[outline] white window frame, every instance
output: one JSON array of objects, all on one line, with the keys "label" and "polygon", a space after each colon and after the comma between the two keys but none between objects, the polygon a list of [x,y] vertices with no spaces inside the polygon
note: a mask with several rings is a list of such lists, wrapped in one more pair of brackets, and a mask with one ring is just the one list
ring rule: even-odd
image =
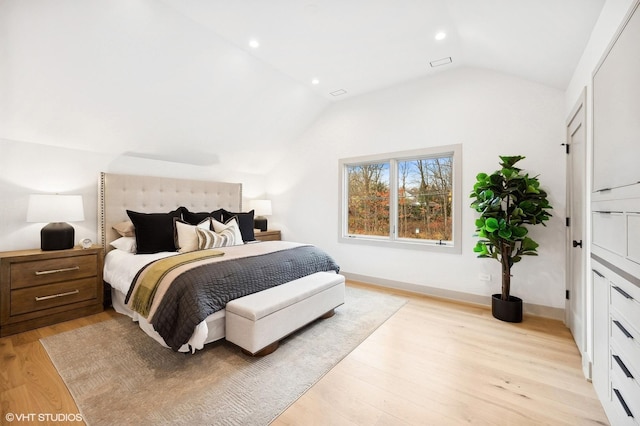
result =
[{"label": "white window frame", "polygon": [[[340,159],[339,164],[339,243],[371,245],[387,247],[415,249],[445,253],[462,254],[461,240],[462,218],[462,191],[461,187],[462,175],[462,144],[440,146],[417,150],[406,151]],[[431,240],[424,240],[401,238],[397,237],[398,213],[398,183],[397,163],[401,161],[442,156],[452,156],[452,241],[438,242]],[[390,193],[389,206],[390,232],[389,236],[373,236],[348,233],[348,175],[347,170],[348,166],[383,162],[389,162],[389,179]]]}]

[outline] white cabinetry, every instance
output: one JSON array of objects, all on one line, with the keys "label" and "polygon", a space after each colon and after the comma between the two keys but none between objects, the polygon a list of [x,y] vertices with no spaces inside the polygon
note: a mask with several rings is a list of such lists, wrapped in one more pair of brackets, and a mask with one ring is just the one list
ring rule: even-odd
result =
[{"label": "white cabinetry", "polygon": [[591,246],[593,295],[593,361],[592,378],[594,386],[612,425],[640,425],[640,149],[640,41],[640,0],[635,0],[626,18],[593,74],[593,189],[591,208],[592,228],[592,242]]},{"label": "white cabinetry", "polygon": [[640,280],[621,270],[614,265],[595,255],[592,263],[594,284],[594,342],[593,383],[596,391],[610,420],[613,425],[640,425]]}]

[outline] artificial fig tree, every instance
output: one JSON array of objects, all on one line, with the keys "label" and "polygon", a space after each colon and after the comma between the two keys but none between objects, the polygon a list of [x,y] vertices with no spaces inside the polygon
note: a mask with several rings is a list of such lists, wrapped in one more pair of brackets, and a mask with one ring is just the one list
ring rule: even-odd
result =
[{"label": "artificial fig tree", "polygon": [[514,165],[526,157],[520,156],[500,156],[500,169],[491,174],[479,173],[476,177],[476,183],[469,197],[474,199],[470,206],[481,215],[475,222],[477,235],[479,239],[473,250],[481,258],[494,258],[502,264],[502,285],[501,300],[509,300],[510,294],[511,268],[526,255],[537,255],[538,244],[528,236],[528,225],[543,224],[553,215],[549,212],[552,208],[547,199],[547,193],[541,189],[537,176],[531,177]]}]

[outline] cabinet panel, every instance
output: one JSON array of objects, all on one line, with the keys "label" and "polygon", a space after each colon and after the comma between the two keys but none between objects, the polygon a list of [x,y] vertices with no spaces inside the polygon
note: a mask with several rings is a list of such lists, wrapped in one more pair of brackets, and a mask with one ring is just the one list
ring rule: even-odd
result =
[{"label": "cabinet panel", "polygon": [[593,130],[594,134],[593,157],[593,189],[613,188],[640,182],[640,170],[637,166],[637,161],[640,156],[640,89],[640,56],[637,52],[640,44],[640,14],[636,10],[594,74],[593,81]]},{"label": "cabinet panel", "polygon": [[627,253],[628,259],[636,263],[640,263],[640,214],[634,213],[630,213],[627,217]]},{"label": "cabinet panel", "polygon": [[599,398],[603,401],[609,399],[609,309],[609,283],[604,274],[606,270],[594,260],[593,279],[593,292],[594,308],[593,315],[594,345],[593,364],[592,381]]},{"label": "cabinet panel", "polygon": [[629,283],[625,280],[615,276],[611,281],[610,299],[611,301],[611,309],[624,318],[629,324],[634,325],[640,324],[640,304],[638,295],[640,289]]},{"label": "cabinet panel", "polygon": [[[619,392],[611,396],[614,403],[618,403],[622,406],[626,405],[626,416],[636,420],[640,417],[640,405],[638,395],[639,389],[633,377],[628,377],[627,373],[624,369],[624,364],[622,360],[612,362],[611,379],[613,387]],[[621,404],[623,400],[625,404]]]},{"label": "cabinet panel", "polygon": [[[611,332],[611,344],[619,349],[625,359],[636,360],[640,360],[640,332],[628,323],[625,319],[618,317],[613,313],[610,326]],[[638,375],[640,379],[640,371],[638,371]],[[638,366],[640,369],[640,362],[638,362]]]},{"label": "cabinet panel", "polygon": [[622,212],[612,212],[594,211],[592,214],[592,224],[593,232],[592,234],[593,244],[608,250],[622,256],[626,256],[626,228],[625,217]]}]

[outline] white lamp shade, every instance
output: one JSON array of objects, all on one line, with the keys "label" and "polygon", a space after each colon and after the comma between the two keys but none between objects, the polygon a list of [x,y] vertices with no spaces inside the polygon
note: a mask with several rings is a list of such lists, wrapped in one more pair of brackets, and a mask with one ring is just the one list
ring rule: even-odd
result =
[{"label": "white lamp shade", "polygon": [[60,195],[30,194],[27,215],[27,222],[47,223],[56,222],[63,222],[84,221],[84,216],[83,200],[81,195]]},{"label": "white lamp shade", "polygon": [[272,215],[272,207],[271,200],[251,200],[250,204],[251,208],[256,216],[267,216]]}]

